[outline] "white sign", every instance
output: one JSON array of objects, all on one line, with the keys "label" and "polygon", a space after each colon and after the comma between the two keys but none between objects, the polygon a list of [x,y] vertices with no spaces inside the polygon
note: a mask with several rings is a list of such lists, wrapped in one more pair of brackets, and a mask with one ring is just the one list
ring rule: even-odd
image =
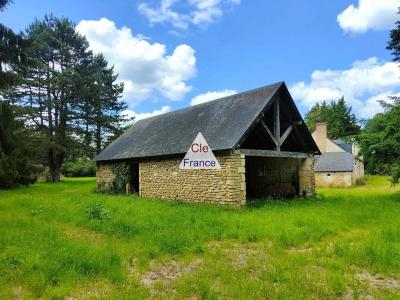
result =
[{"label": "white sign", "polygon": [[179,168],[182,169],[220,169],[221,167],[218,161],[214,155],[212,151],[201,132],[199,132],[194,140],[185,156],[181,162]]}]

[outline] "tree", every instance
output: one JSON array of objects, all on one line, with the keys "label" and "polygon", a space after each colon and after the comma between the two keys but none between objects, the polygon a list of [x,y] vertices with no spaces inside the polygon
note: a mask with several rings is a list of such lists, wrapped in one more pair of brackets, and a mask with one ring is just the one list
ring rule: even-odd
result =
[{"label": "tree", "polygon": [[[399,20],[395,22],[396,28],[390,31],[390,40],[387,45],[386,49],[391,51],[391,54],[394,56],[393,61],[399,62],[400,60],[400,20]],[[400,10],[399,8],[398,14],[400,14]]]},{"label": "tree", "polygon": [[6,102],[0,102],[0,188],[7,188],[19,185],[27,185],[35,181],[34,171],[35,171],[31,161],[32,153],[32,148],[30,136],[24,126],[22,121],[18,120],[14,108]]},{"label": "tree", "polygon": [[[6,188],[22,184],[27,185],[35,181],[34,172],[34,168],[31,162],[32,146],[30,136],[16,112],[18,108],[9,104],[8,102],[4,101],[4,97],[0,97],[0,188]],[[25,62],[24,50],[25,44],[22,34],[15,34],[11,29],[7,28],[4,24],[0,24],[0,90],[3,91],[12,87],[18,82],[18,78],[11,66],[18,64],[23,65]],[[4,10],[6,6],[12,2],[8,0],[0,0],[0,11]]]},{"label": "tree", "polygon": [[393,169],[400,164],[400,132],[399,128],[400,120],[400,98],[391,96],[389,101],[382,101],[380,102],[384,109],[383,113],[376,114],[372,119],[367,122],[363,131],[357,138],[362,154],[364,158],[366,171],[373,174],[391,174]]},{"label": "tree", "polygon": [[396,187],[399,184],[400,180],[400,165],[395,165],[394,167],[393,165],[391,172],[391,176],[390,180],[391,184],[392,187]]},{"label": "tree", "polygon": [[114,72],[113,67],[109,68],[107,62],[102,54],[91,57],[84,69],[80,70],[77,85],[83,101],[78,101],[79,109],[81,112],[81,127],[84,131],[84,148],[87,154],[91,157],[100,152],[115,134],[120,134],[121,129],[125,120],[121,113],[126,107],[126,103],[119,100],[123,91],[123,83],[116,83],[117,76]]},{"label": "tree", "polygon": [[[10,64],[24,63],[23,49],[25,45],[25,42],[21,34],[15,34],[11,29],[7,28],[4,24],[0,24],[0,89],[6,88],[16,83],[17,78],[10,68]],[[3,11],[7,5],[12,2],[9,0],[0,0],[0,11]]]},{"label": "tree", "polygon": [[316,123],[321,122],[327,123],[328,132],[328,136],[333,139],[343,138],[359,134],[361,130],[356,117],[351,111],[352,110],[351,106],[347,105],[343,97],[336,101],[333,101],[328,104],[324,101],[320,104],[318,103],[311,107],[310,111],[306,113],[305,117],[305,121],[309,129],[313,131],[315,128]]},{"label": "tree", "polygon": [[306,113],[305,117],[305,121],[308,127],[313,132],[316,128],[316,124],[320,122],[325,122],[328,118],[328,106],[327,104],[324,100],[321,104],[317,103],[311,107],[311,109]]},{"label": "tree", "polygon": [[[400,129],[398,125],[400,121],[400,98],[392,96],[389,102],[381,101],[381,105],[386,109],[384,113],[373,118],[379,120],[371,120],[371,124],[369,129],[363,138],[365,143],[370,143],[372,148],[374,147],[372,151],[375,152],[374,148],[378,148],[384,156],[382,158],[374,156],[371,157],[371,164],[370,169],[375,172],[379,172],[381,168],[385,168],[385,173],[389,173],[388,170],[390,168],[392,186],[398,184],[400,175]],[[393,61],[400,62],[400,19],[395,22],[396,27],[390,32],[390,39],[387,45],[386,49],[391,51],[393,57]],[[365,146],[364,151],[367,153],[372,152]],[[379,128],[383,131],[381,133],[377,132]],[[400,8],[397,13],[400,14]],[[397,147],[393,149],[390,147]],[[383,166],[377,165],[382,164]],[[376,123],[381,122],[381,124]]]},{"label": "tree", "polygon": [[21,91],[25,91],[19,99],[19,103],[31,109],[28,119],[35,124],[36,129],[46,136],[48,144],[47,150],[49,167],[52,181],[59,181],[61,167],[68,144],[68,136],[73,133],[70,123],[74,118],[73,106],[76,99],[74,84],[76,69],[90,54],[86,52],[88,44],[84,38],[75,32],[73,23],[66,19],[58,19],[50,15],[45,17],[44,21],[36,21],[27,29],[27,38],[30,44],[27,50],[29,66],[19,71],[25,78]]},{"label": "tree", "polygon": [[[27,64],[15,63],[12,67],[20,79],[19,84],[12,89],[4,93],[3,97],[7,98],[12,102],[25,108],[25,121],[39,135],[46,140],[47,163],[49,167],[52,181],[59,181],[61,165],[66,157],[79,153],[91,159],[96,151],[100,151],[107,140],[110,132],[117,131],[122,126],[120,113],[127,105],[120,99],[124,85],[116,83],[117,77],[114,73],[113,68],[109,68],[105,59],[100,55],[96,56],[90,51],[86,38],[78,34],[73,23],[65,18],[59,18],[49,15],[41,21],[36,20],[28,28],[25,35],[28,45],[25,50]],[[96,149],[91,152],[87,149]]]},{"label": "tree", "polygon": [[0,0],[0,11],[3,11],[6,7],[6,6],[12,2],[12,0]]}]

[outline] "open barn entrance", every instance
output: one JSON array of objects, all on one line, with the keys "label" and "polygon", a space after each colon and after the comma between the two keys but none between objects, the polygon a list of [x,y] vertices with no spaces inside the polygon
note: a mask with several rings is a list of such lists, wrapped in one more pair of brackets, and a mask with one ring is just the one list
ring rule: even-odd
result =
[{"label": "open barn entrance", "polygon": [[310,146],[314,142],[310,140],[310,135],[288,92],[282,91],[275,95],[261,113],[250,129],[239,143],[237,152],[245,155],[245,163],[246,195],[247,199],[266,198],[291,198],[303,195],[307,193],[302,184],[304,175],[300,169],[304,168],[304,163],[310,153],[314,151]]},{"label": "open barn entrance", "polygon": [[128,188],[127,192],[130,194],[139,194],[139,163],[130,163],[128,169],[129,176],[128,177]]},{"label": "open barn entrance", "polygon": [[246,193],[248,199],[265,198],[292,198],[299,195],[299,160],[295,158],[260,157],[256,157],[246,156]]}]

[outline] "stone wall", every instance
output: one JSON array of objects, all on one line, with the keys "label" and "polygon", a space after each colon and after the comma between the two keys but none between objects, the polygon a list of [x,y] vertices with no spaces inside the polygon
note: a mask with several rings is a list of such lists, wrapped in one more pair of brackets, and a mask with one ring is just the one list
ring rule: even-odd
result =
[{"label": "stone wall", "polygon": [[234,206],[244,205],[246,201],[245,162],[245,156],[240,154],[222,153],[214,153],[221,166],[220,170],[205,169],[203,170],[183,170],[179,169],[179,165],[183,157],[144,161],[139,164],[139,193],[141,197],[174,200],[179,200],[188,202],[224,204]]},{"label": "stone wall", "polygon": [[315,172],[316,181],[316,185],[319,187],[350,187],[352,184],[352,172]]},{"label": "stone wall", "polygon": [[314,155],[309,155],[309,157],[305,159],[302,159],[299,164],[299,192],[301,196],[306,195],[304,196],[311,197],[315,197],[316,193],[316,188],[315,190],[316,185],[314,168],[315,162],[315,160]]},{"label": "stone wall", "polygon": [[354,167],[352,172],[349,171],[345,172],[315,172],[316,182],[316,187],[349,187],[356,182],[357,179],[364,177],[364,165],[363,161],[356,158]]},{"label": "stone wall", "polygon": [[110,164],[99,163],[97,164],[96,173],[96,182],[97,190],[100,191],[104,189],[106,187],[114,180],[115,176],[112,169],[112,165]]},{"label": "stone wall", "polygon": [[353,175],[352,179],[353,183],[358,179],[364,177],[364,162],[361,160],[357,158],[355,160],[355,165],[353,171]]},{"label": "stone wall", "polygon": [[[245,155],[228,152],[222,153],[215,153],[215,155],[221,166],[221,170],[213,170],[209,169],[201,170],[183,170],[179,169],[179,165],[183,157],[179,157],[143,160],[139,164],[139,193],[141,197],[200,203],[213,203],[234,206],[243,206],[246,202],[246,160]],[[304,195],[313,197],[315,193],[314,156],[310,155],[308,159],[287,159],[281,165],[278,173],[273,170],[278,175],[269,177],[274,182],[272,186],[282,188],[286,185],[290,185],[287,190],[291,191],[295,191],[291,181],[293,176],[290,179],[285,172],[285,168],[289,167],[293,172],[289,173],[295,176],[295,170],[298,170],[298,183],[300,196]],[[107,186],[114,186],[116,180],[115,169],[115,164],[105,163],[99,163],[97,166],[97,189],[100,191],[106,191]],[[271,160],[271,158],[253,158],[257,164],[257,159],[264,160]],[[250,187],[255,182],[248,182]],[[273,169],[279,168],[275,163]],[[272,175],[271,168],[268,172]]]}]

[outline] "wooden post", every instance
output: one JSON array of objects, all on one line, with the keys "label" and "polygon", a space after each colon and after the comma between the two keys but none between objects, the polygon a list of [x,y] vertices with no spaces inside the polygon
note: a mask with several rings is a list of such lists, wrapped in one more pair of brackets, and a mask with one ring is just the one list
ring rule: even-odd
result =
[{"label": "wooden post", "polygon": [[277,151],[281,151],[281,147],[282,145],[286,140],[290,134],[294,129],[297,131],[297,126],[300,126],[302,123],[302,121],[296,121],[291,123],[293,124],[289,126],[282,135],[281,137],[280,133],[281,129],[280,116],[280,104],[279,97],[277,97],[274,104],[274,108],[273,118],[274,116],[273,125],[273,134],[270,130],[267,125],[262,118],[264,117],[264,114],[261,114],[261,117],[260,122],[264,129],[275,145],[276,152]]},{"label": "wooden post", "polygon": [[126,194],[132,194],[132,186],[131,181],[132,175],[132,168],[130,163],[127,164],[126,175],[127,180],[126,187],[126,191],[125,189]]},{"label": "wooden post", "polygon": [[278,146],[278,142],[275,138],[273,134],[271,132],[268,127],[262,119],[261,118],[261,123],[264,128],[268,134],[271,139],[274,143],[276,147]]},{"label": "wooden post", "polygon": [[293,125],[290,125],[286,130],[281,137],[279,142],[279,146],[281,146],[287,138],[293,129]]},{"label": "wooden post", "polygon": [[279,151],[280,151],[280,144],[281,146],[280,139],[280,112],[279,97],[277,97],[274,108],[274,135],[276,142],[277,140],[276,150]]}]

